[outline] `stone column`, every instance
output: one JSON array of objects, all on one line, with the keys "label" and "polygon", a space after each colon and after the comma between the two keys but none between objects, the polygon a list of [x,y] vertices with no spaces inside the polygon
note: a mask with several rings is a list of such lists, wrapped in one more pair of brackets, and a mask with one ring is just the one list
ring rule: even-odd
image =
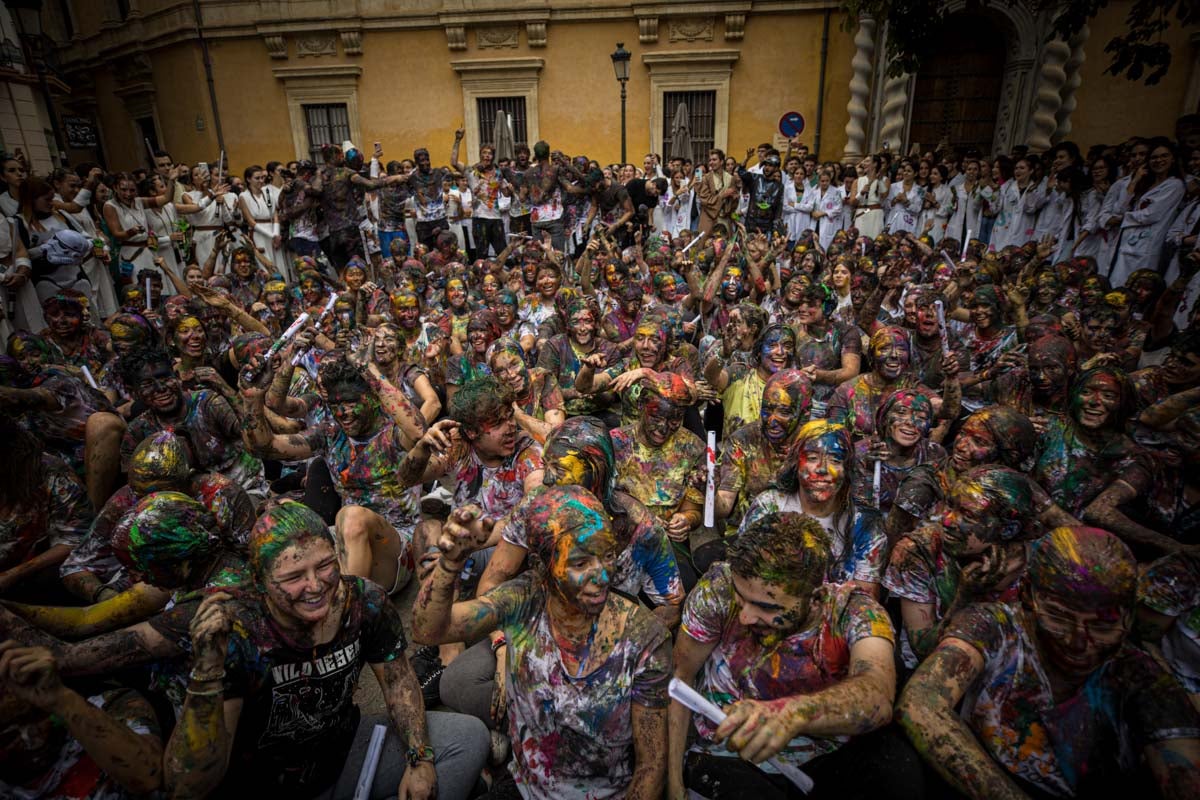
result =
[{"label": "stone column", "polygon": [[1064,66],[1066,79],[1060,93],[1061,105],[1056,115],[1057,126],[1052,140],[1056,143],[1068,139],[1072,130],[1072,126],[1070,118],[1077,105],[1076,93],[1082,81],[1080,69],[1086,58],[1084,47],[1090,34],[1089,26],[1085,25],[1069,40],[1070,54]]},{"label": "stone column", "polygon": [[1057,114],[1062,105],[1061,90],[1067,78],[1064,66],[1071,54],[1071,47],[1061,39],[1053,39],[1043,48],[1042,63],[1039,73],[1034,105],[1028,129],[1027,144],[1031,153],[1041,153],[1051,148],[1051,139],[1058,125]]},{"label": "stone column", "polygon": [[880,131],[880,147],[886,145],[892,152],[901,155],[906,124],[906,116],[908,105],[907,91],[911,76],[907,73],[899,76],[890,76],[884,81],[882,102],[880,112],[882,123]]},{"label": "stone column", "polygon": [[845,127],[847,139],[843,155],[843,163],[855,163],[866,154],[867,142],[866,124],[869,113],[868,109],[871,87],[870,81],[873,65],[873,56],[876,44],[874,34],[877,23],[870,17],[864,16],[859,19],[859,25],[854,38],[856,51],[852,61],[852,77],[849,83],[850,97],[847,106],[849,119]]}]

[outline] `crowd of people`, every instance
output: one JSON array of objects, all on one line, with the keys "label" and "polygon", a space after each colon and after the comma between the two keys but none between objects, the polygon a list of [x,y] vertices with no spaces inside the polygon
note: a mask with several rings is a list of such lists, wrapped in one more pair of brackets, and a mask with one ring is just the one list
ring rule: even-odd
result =
[{"label": "crowd of people", "polygon": [[[0,477],[0,792],[5,797],[248,796],[281,788],[294,797],[507,798],[993,798],[1200,797],[1200,469],[1200,141],[1154,139],[990,157],[949,146],[904,158],[885,151],[852,164],[822,161],[799,141],[707,156],[607,165],[536,142],[462,164],[458,130],[443,167],[425,147],[398,161],[347,143],[322,147],[320,161],[265,162],[230,175],[224,154],[191,166],[155,150],[153,168],[113,174],[92,163],[33,175],[20,154],[3,156],[1,436],[10,460]],[[355,704],[363,665],[373,672],[387,710]],[[690,687],[721,710],[711,716],[682,701]]]}]

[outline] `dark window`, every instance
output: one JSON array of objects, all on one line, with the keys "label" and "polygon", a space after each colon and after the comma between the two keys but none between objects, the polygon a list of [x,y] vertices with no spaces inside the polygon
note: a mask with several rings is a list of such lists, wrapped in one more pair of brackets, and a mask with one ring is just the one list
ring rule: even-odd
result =
[{"label": "dark window", "polygon": [[144,140],[150,143],[150,150],[156,150],[160,149],[155,126],[154,121],[152,117],[139,117],[134,121],[137,127],[143,143],[139,149],[144,149]]},{"label": "dark window", "polygon": [[64,33],[67,40],[73,39],[75,32],[69,0],[59,0],[58,4]]},{"label": "dark window", "polygon": [[514,144],[527,141],[525,96],[516,97],[499,97],[477,98],[477,105],[479,124],[479,144],[495,144],[495,120],[497,111],[503,111],[511,118],[512,128],[512,140]]},{"label": "dark window", "polygon": [[310,157],[317,164],[322,164],[321,147],[326,144],[334,144],[339,146],[350,138],[348,113],[346,104],[303,105],[308,136]]},{"label": "dark window", "polygon": [[116,11],[117,11],[119,21],[126,21],[130,12],[130,6],[128,0],[115,0]]},{"label": "dark window", "polygon": [[663,151],[661,155],[664,166],[671,156],[677,155],[673,150],[673,128],[676,115],[681,104],[686,106],[691,138],[690,156],[694,164],[706,165],[708,151],[714,147],[715,113],[716,91],[683,91],[679,92],[663,92]]}]

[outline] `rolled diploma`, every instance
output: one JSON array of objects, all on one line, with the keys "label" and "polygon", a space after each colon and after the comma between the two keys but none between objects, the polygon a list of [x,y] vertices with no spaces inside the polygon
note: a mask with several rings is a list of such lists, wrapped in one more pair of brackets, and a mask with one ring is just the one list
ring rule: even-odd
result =
[{"label": "rolled diploma", "polygon": [[715,463],[716,431],[707,431],[706,457],[707,477],[704,510],[704,526],[710,528],[715,525]]}]

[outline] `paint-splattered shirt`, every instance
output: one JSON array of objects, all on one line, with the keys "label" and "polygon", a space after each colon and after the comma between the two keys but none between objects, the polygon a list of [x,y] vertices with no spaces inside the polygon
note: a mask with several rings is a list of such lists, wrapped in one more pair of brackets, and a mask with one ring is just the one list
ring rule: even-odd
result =
[{"label": "paint-splattered shirt", "polygon": [[151,410],[147,410],[131,421],[122,440],[121,457],[123,471],[127,471],[134,450],[145,438],[161,431],[167,431],[182,437],[188,444],[196,462],[194,466],[199,469],[220,472],[232,478],[231,472],[243,458],[256,463],[260,472],[262,463],[245,452],[242,442],[240,422],[235,412],[224,398],[211,390],[183,391],[183,414],[180,420],[163,421]]},{"label": "paint-splattered shirt", "polygon": [[[538,366],[555,376],[560,389],[572,396],[565,403],[565,411],[568,416],[579,416],[592,414],[602,407],[601,396],[596,394],[582,395],[574,391],[576,377],[580,368],[579,354],[567,334],[560,334],[551,338],[538,348]],[[614,363],[620,360],[620,355],[615,345],[605,339],[596,338],[591,353],[599,352],[605,356],[606,363]]]},{"label": "paint-splattered shirt", "polygon": [[736,493],[738,497],[734,507],[727,520],[727,525],[736,526],[744,516],[751,502],[760,494],[768,489],[778,474],[786,466],[787,453],[777,453],[763,435],[761,425],[756,423],[743,427],[727,439],[717,467],[717,481],[719,491]]},{"label": "paint-splattered shirt", "polygon": [[681,427],[658,449],[640,444],[633,425],[611,430],[616,467],[616,484],[619,489],[635,497],[659,520],[667,522],[678,510],[685,499],[703,506],[706,477],[705,444],[691,431]]},{"label": "paint-splattered shirt", "polygon": [[1057,418],[1051,420],[1040,440],[1041,454],[1032,474],[1061,508],[1078,518],[1085,507],[1116,479],[1124,480],[1140,495],[1146,494],[1153,483],[1153,466],[1148,460],[1148,454],[1123,435],[1113,435],[1101,450],[1095,450],[1081,442],[1075,432],[1075,424],[1072,420]]},{"label": "paint-splattered shirt", "polygon": [[1171,554],[1151,563],[1139,577],[1138,594],[1139,604],[1155,612],[1176,619],[1159,643],[1163,656],[1177,679],[1191,693],[1200,693],[1200,557],[1184,554]]},{"label": "paint-splattered shirt", "polygon": [[[293,644],[272,620],[261,596],[249,591],[238,592],[229,609],[233,622],[225,665],[225,699],[243,698],[244,702],[223,787],[225,796],[284,796],[280,791],[308,797],[333,784],[344,767],[361,715],[352,698],[363,666],[394,661],[405,651],[407,643],[399,614],[381,587],[360,577],[342,576],[345,599],[341,624],[330,643],[303,647]],[[188,652],[192,649],[187,626],[196,607],[188,603],[152,619],[149,623],[162,635]]]},{"label": "paint-splattered shirt", "polygon": [[[633,597],[644,591],[655,606],[671,605],[682,606],[685,595],[673,549],[669,539],[657,519],[636,499],[622,492],[615,492],[613,502],[626,511],[624,515],[613,517],[614,531],[623,547],[616,560],[611,587]],[[545,489],[539,487],[522,499],[514,513],[507,517],[501,535],[506,542],[528,551],[526,510]]]},{"label": "paint-splattered shirt", "polygon": [[754,366],[730,368],[731,380],[721,396],[721,404],[725,414],[723,431],[726,437],[759,421],[762,397],[766,382]]},{"label": "paint-splattered shirt", "polygon": [[94,518],[94,513],[85,489],[68,464],[56,456],[44,452],[41,457],[42,481],[34,490],[32,499],[18,506],[6,505],[0,509],[0,570],[7,570],[24,562],[48,548],[60,545],[75,547],[83,540]]},{"label": "paint-splattered shirt", "polygon": [[874,461],[867,458],[872,443],[878,440],[876,436],[869,436],[858,441],[855,446],[855,463],[857,467],[851,474],[852,487],[851,494],[857,504],[878,509],[886,515],[895,501],[901,483],[914,469],[924,464],[940,465],[946,460],[947,454],[941,445],[926,439],[920,440],[913,451],[914,464],[904,466],[896,466],[880,461],[880,476],[878,497],[874,488]]},{"label": "paint-splattered shirt", "polygon": [[[797,331],[796,362],[797,369],[813,365],[819,370],[839,370],[842,366],[842,358],[844,354],[862,354],[862,333],[858,327],[835,319],[830,321],[828,329],[824,334],[818,337],[806,332]],[[814,383],[813,388],[813,400],[818,403],[827,403],[835,388],[832,384]]]},{"label": "paint-splattered shirt", "polygon": [[472,503],[479,504],[487,517],[498,519],[509,513],[525,495],[524,481],[530,474],[543,469],[542,447],[524,434],[518,434],[513,455],[496,467],[487,466],[480,461],[473,448],[460,444],[452,468],[455,482],[454,503],[456,507]]},{"label": "paint-splattered shirt", "polygon": [[1108,796],[1107,787],[1121,784],[1119,774],[1136,769],[1145,746],[1155,742],[1200,736],[1200,718],[1177,682],[1148,656],[1127,644],[1092,674],[1074,696],[1056,704],[1038,653],[1031,621],[1021,606],[1001,603],[978,603],[953,616],[942,638],[957,638],[981,652],[985,665],[963,701],[963,717],[986,751],[1009,772],[1051,794],[1081,797]]},{"label": "paint-splattered shirt", "polygon": [[586,676],[574,677],[565,669],[546,611],[547,590],[541,580],[529,572],[498,586],[480,600],[494,610],[508,641],[508,707],[509,735],[514,747],[510,769],[525,800],[597,800],[622,797],[635,771],[632,705],[664,710],[668,704],[667,686],[672,669],[670,637],[665,627],[648,611],[610,591],[594,646],[607,648],[609,656]]},{"label": "paint-splattered shirt", "polygon": [[[881,580],[887,563],[888,543],[883,528],[883,521],[877,511],[849,503],[847,508],[827,520],[817,518],[829,535],[832,556],[826,576],[827,583],[854,581],[878,584]],[[751,504],[742,520],[739,533],[754,521],[765,514],[784,512],[804,513],[799,494],[770,489],[759,495]]]},{"label": "paint-splattered shirt", "polygon": [[[819,692],[849,677],[851,647],[863,639],[874,636],[894,643],[895,634],[886,611],[875,600],[852,585],[825,586],[814,599],[816,623],[771,645],[765,644],[738,621],[741,605],[735,590],[730,566],[724,562],[714,564],[691,592],[686,602],[680,632],[703,644],[716,645],[704,665],[699,691],[720,707],[742,700],[770,700]],[[778,760],[798,766],[840,747],[849,737],[819,737],[797,736],[780,751]],[[692,717],[700,736],[693,748],[720,756],[736,756],[711,740],[716,726],[697,714]],[[760,764],[760,769],[773,770],[768,764]]]},{"label": "paint-splattered shirt", "polygon": [[[897,390],[917,388],[915,377],[903,376],[894,383],[884,385],[870,372],[850,379],[838,385],[829,399],[826,411],[828,421],[844,425],[855,439],[869,436],[875,433],[876,413],[884,397]],[[934,396],[934,392],[926,387],[920,389],[928,396]]]},{"label": "paint-splattered shirt", "polygon": [[367,439],[357,440],[349,436],[335,420],[328,420],[306,431],[304,435],[312,449],[323,457],[344,505],[355,505],[370,509],[388,521],[406,542],[411,541],[412,531],[420,520],[419,503],[421,491],[419,485],[405,487],[399,479],[396,469],[406,453],[402,443],[402,431],[392,419],[386,417],[379,430]]},{"label": "paint-splattered shirt", "polygon": [[526,399],[516,401],[523,412],[540,420],[545,420],[545,412],[564,409],[564,402],[562,393],[553,375],[545,370],[538,367],[528,369],[530,388]]},{"label": "paint-splattered shirt", "polygon": [[40,374],[32,386],[52,393],[60,408],[51,412],[35,411],[25,412],[24,421],[30,431],[55,453],[69,463],[79,476],[84,476],[84,451],[86,422],[93,413],[112,410],[106,398],[79,379],[59,368],[51,367]]}]

